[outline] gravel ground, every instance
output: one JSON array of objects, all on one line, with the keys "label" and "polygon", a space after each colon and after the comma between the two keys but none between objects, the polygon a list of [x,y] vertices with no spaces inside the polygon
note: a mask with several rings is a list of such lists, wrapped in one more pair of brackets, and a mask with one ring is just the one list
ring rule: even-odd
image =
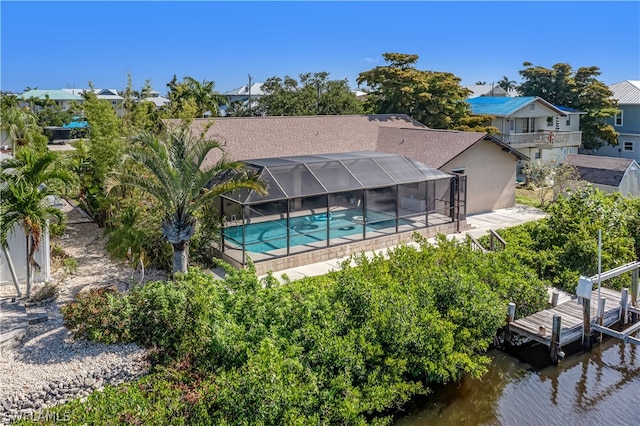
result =
[{"label": "gravel ground", "polygon": [[[61,269],[52,272],[53,282],[58,285],[59,295],[55,301],[40,307],[47,310],[48,322],[30,326],[22,343],[10,348],[0,348],[0,424],[7,423],[14,419],[26,416],[36,418],[39,409],[61,403],[69,399],[87,396],[90,392],[101,389],[105,384],[118,384],[138,377],[146,373],[148,366],[145,360],[145,351],[134,344],[120,345],[106,345],[80,340],[74,340],[63,325],[60,307],[72,300],[78,292],[102,286],[115,286],[124,291],[139,278],[135,271],[110,261],[105,253],[101,230],[93,223],[77,223],[85,219],[78,211],[67,205],[63,210],[67,213],[68,223],[65,236],[51,241],[63,248],[66,253],[78,261],[78,269],[75,274],[67,274]],[[0,286],[0,297],[15,296],[14,285]],[[147,279],[162,279],[163,274],[147,270]],[[34,286],[34,295],[39,286]]]}]

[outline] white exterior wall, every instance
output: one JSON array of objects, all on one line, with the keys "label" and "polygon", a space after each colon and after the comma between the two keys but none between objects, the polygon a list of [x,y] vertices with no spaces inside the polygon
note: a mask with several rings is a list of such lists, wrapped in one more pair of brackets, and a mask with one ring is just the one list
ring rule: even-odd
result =
[{"label": "white exterior wall", "polygon": [[8,130],[4,128],[1,128],[0,131],[0,144],[3,145],[8,144],[6,145],[11,145],[11,139],[10,141]]},{"label": "white exterior wall", "polygon": [[[20,284],[26,284],[27,279],[26,274],[26,239],[24,231],[20,225],[16,225],[12,233],[10,233],[8,240],[9,247],[8,251],[12,261],[18,280]],[[35,260],[40,266],[40,270],[33,271],[33,283],[51,281],[50,248],[50,244],[48,230],[43,233],[39,250],[35,253]],[[8,266],[8,262],[4,254],[4,251],[0,250],[0,285],[13,285],[13,280]]]},{"label": "white exterior wall", "polygon": [[570,121],[570,125],[566,125],[567,117],[559,117],[559,131],[579,131],[580,114],[573,113],[569,113]]},{"label": "white exterior wall", "polygon": [[619,188],[620,193],[624,196],[640,197],[640,167],[637,162],[633,162],[626,171]]}]

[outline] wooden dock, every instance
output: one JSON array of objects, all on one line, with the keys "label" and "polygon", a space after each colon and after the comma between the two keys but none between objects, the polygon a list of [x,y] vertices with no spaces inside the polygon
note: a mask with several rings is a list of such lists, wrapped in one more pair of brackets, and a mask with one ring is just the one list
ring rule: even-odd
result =
[{"label": "wooden dock", "polygon": [[[581,340],[583,328],[583,306],[575,299],[564,302],[555,307],[544,310],[523,318],[517,319],[509,324],[510,331],[530,338],[549,347],[551,343],[553,320],[554,315],[561,316],[561,329],[558,343],[563,346],[576,341]],[[606,328],[618,321],[620,313],[621,292],[602,287],[600,296],[606,299],[605,310],[603,324]],[[595,325],[597,318],[598,303],[590,303],[590,312],[591,324]],[[598,301],[598,289],[592,292],[592,301]]]}]

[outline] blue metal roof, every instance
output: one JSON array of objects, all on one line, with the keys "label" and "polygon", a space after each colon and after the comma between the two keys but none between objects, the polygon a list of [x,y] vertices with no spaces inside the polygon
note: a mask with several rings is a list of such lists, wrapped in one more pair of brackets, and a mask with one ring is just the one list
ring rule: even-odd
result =
[{"label": "blue metal roof", "polygon": [[473,114],[484,115],[507,116],[512,114],[529,104],[536,101],[537,97],[475,97],[467,100],[471,108]]},{"label": "blue metal roof", "polygon": [[558,105],[554,105],[556,108],[565,112],[574,113],[578,113],[581,112],[577,110],[572,108]]}]

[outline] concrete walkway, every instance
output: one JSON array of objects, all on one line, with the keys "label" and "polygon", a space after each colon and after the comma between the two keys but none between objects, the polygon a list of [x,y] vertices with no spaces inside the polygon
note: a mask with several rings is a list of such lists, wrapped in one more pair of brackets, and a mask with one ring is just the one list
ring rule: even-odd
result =
[{"label": "concrete walkway", "polygon": [[13,347],[21,343],[27,332],[29,325],[37,324],[48,320],[48,316],[46,310],[32,307],[27,311],[24,303],[14,299],[5,298],[0,300],[0,348],[7,347]]},{"label": "concrete walkway", "polygon": [[21,342],[25,335],[29,324],[26,310],[23,304],[17,301],[13,301],[10,299],[0,299],[0,347],[11,347]]},{"label": "concrete walkway", "polygon": [[[527,222],[538,220],[545,217],[545,213],[538,209],[526,206],[518,206],[511,208],[498,210],[487,213],[479,214],[467,217],[467,225],[471,228],[460,233],[454,234],[449,234],[448,237],[460,240],[465,240],[467,233],[475,238],[480,237],[488,233],[490,228],[494,230],[511,227]],[[339,269],[339,266],[347,257],[311,264],[275,272],[272,274],[282,282],[283,275],[294,281],[305,277],[323,275],[333,270]],[[369,255],[381,253],[385,253],[387,249],[383,249],[367,253]],[[436,241],[433,238],[428,241]],[[412,242],[407,244],[416,245]]]}]

